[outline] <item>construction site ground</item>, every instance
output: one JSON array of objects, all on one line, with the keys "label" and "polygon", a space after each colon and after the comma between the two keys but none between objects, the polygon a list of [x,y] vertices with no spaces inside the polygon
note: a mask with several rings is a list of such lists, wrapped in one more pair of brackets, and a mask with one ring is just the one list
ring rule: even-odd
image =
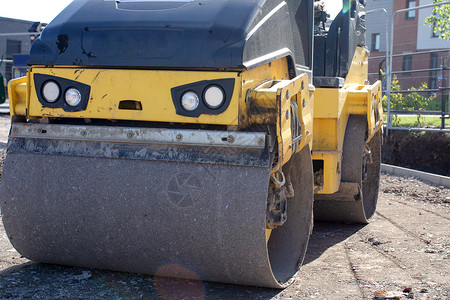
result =
[{"label": "construction site ground", "polygon": [[450,133],[432,132],[417,132],[399,131],[391,130],[389,136],[384,139],[384,143],[382,149],[382,162],[388,164],[446,176],[450,176],[450,150]]},{"label": "construction site ground", "polygon": [[[151,276],[42,264],[28,261],[13,249],[1,224],[0,229],[0,299],[210,299],[372,299],[376,298],[450,299],[450,190],[443,187],[429,185],[416,179],[396,177],[382,174],[378,211],[369,225],[316,222],[304,264],[292,285],[284,290],[276,290],[197,281],[157,278]],[[9,124],[9,115],[0,115],[0,150],[3,163]]]}]

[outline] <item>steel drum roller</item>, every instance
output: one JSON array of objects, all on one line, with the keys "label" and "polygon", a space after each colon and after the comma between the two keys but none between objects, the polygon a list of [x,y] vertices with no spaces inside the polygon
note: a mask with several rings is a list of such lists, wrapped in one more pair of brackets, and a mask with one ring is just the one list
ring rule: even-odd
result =
[{"label": "steel drum roller", "polygon": [[[209,162],[196,163],[155,160],[152,156],[160,156],[164,147],[172,157],[183,157],[183,153],[202,152],[192,147],[173,147],[111,144],[81,141],[63,141],[11,138],[1,184],[3,185],[2,206],[3,220],[9,238],[16,249],[25,257],[41,262],[157,275],[158,268],[175,264],[191,271],[181,274],[176,269],[167,276],[184,277],[195,274],[202,280],[280,288],[287,285],[296,272],[305,252],[311,223],[300,211],[313,203],[294,198],[290,199],[288,222],[272,232],[268,245],[266,241],[266,204],[270,170],[265,151],[241,150],[241,156],[255,158],[247,160],[248,165],[228,165]],[[209,157],[230,155],[232,160],[237,150],[219,149],[209,153]],[[144,151],[149,155],[138,158],[119,158],[125,146],[127,155]],[[95,149],[100,149],[111,157],[100,157]],[[300,183],[300,178],[293,178],[294,185]]]}]

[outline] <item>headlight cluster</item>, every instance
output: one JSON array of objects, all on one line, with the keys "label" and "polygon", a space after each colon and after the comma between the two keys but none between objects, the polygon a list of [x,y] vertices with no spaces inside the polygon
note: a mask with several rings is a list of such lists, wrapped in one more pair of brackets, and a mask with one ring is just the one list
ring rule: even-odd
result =
[{"label": "headlight cluster", "polygon": [[[54,80],[50,80],[45,82],[42,88],[42,95],[45,101],[49,103],[55,103],[59,99],[61,94],[61,90],[58,84]],[[71,86],[64,94],[64,98],[66,103],[71,106],[75,107],[80,104],[81,100],[81,92],[77,89]]]},{"label": "headlight cluster", "polygon": [[90,91],[90,86],[74,81],[49,75],[35,74],[34,77],[35,85],[39,100],[44,107],[57,108],[61,108],[67,111],[73,112],[78,111],[85,110],[88,102]]},{"label": "headlight cluster", "polygon": [[[218,109],[224,104],[225,100],[225,93],[219,85],[213,85],[206,88],[204,92],[203,98],[205,102],[206,106],[212,109]],[[184,109],[188,111],[194,111],[200,105],[200,100],[199,96],[196,92],[192,91],[188,91],[183,94],[181,99],[181,103]]]},{"label": "headlight cluster", "polygon": [[193,117],[197,117],[203,114],[215,115],[224,112],[228,107],[232,97],[235,81],[234,79],[217,79],[219,80],[203,81],[190,84],[174,88],[171,90],[174,104],[178,115]]}]

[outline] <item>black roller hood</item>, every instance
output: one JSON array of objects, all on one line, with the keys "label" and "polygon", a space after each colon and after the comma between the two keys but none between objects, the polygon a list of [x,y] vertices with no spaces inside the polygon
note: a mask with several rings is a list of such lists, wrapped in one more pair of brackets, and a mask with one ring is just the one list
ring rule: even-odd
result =
[{"label": "black roller hood", "polygon": [[290,56],[294,59],[294,49],[291,24],[289,16],[289,5],[283,0],[182,0],[178,1],[132,0],[115,1],[111,0],[75,0],[46,27],[41,36],[32,44],[29,65],[66,65],[110,67],[165,68],[212,68],[237,69],[252,68],[279,57]]}]

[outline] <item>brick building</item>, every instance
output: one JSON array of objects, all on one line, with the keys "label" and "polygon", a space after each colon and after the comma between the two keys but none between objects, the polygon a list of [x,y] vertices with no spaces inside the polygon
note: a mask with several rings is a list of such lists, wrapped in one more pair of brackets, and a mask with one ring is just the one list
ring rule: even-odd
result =
[{"label": "brick building", "polygon": [[[444,50],[443,52],[437,52],[418,56],[415,68],[420,69],[430,69],[441,68],[441,66],[445,66],[450,67],[450,41],[446,41],[437,37],[439,36],[434,33],[431,27],[422,25],[423,26],[418,26],[418,31],[416,49],[421,52]],[[427,75],[429,79],[428,84],[429,88],[433,89],[441,87],[450,87],[450,79],[447,77],[450,76],[450,71],[444,72],[435,70],[421,73]],[[418,24],[424,24],[425,18],[432,14],[432,8],[419,10],[418,15]],[[432,0],[420,0],[419,5],[421,6],[432,3]],[[420,59],[420,57],[424,57],[426,55],[428,59]]]},{"label": "brick building", "polygon": [[[402,89],[407,89],[413,87],[419,87],[422,83],[426,83],[429,89],[435,89],[448,86],[449,80],[444,77],[448,72],[438,70],[441,66],[450,64],[450,41],[439,39],[430,26],[424,24],[425,18],[433,13],[431,8],[402,13],[398,13],[394,21],[393,72],[397,77]],[[370,79],[372,82],[380,78],[378,74],[380,67],[385,71],[385,65],[384,58],[386,49],[385,40],[385,26],[384,17],[379,14],[369,14],[367,17],[367,44],[372,53],[369,66]],[[402,9],[431,4],[433,0],[367,0],[367,11],[378,8],[385,8],[388,12],[390,25],[393,12]]]}]

